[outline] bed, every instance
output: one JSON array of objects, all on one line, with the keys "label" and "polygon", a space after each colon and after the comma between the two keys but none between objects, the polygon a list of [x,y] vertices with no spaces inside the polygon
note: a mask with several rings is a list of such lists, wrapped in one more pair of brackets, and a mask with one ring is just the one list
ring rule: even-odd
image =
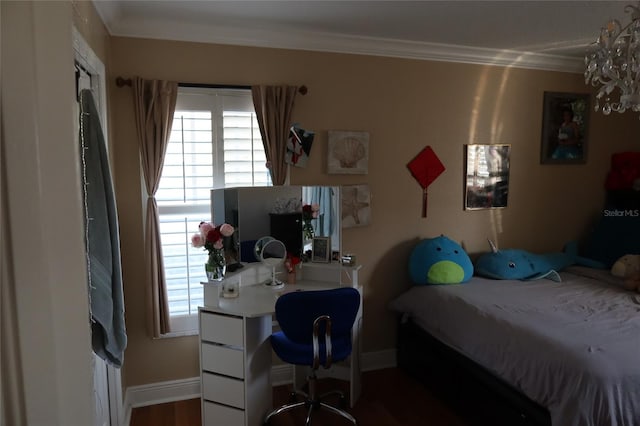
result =
[{"label": "bed", "polygon": [[399,365],[410,370],[420,369],[420,359],[442,373],[445,364],[449,364],[449,374],[471,377],[486,387],[474,390],[477,394],[488,392],[501,398],[501,406],[510,408],[521,422],[512,424],[567,426],[640,426],[640,294],[624,290],[608,271],[573,267],[562,273],[562,283],[542,280],[528,282],[474,278],[468,284],[444,286],[414,286],[391,303],[391,308],[403,316],[403,325],[399,334]]}]

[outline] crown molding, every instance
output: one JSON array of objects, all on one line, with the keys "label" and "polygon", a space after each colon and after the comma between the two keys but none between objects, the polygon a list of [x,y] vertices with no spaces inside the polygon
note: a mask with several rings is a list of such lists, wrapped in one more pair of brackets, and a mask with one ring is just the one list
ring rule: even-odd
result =
[{"label": "crown molding", "polygon": [[197,24],[186,24],[173,21],[125,19],[111,22],[107,27],[112,35],[126,37],[159,39],[244,46],[314,51],[412,59],[463,63],[577,73],[583,73],[582,59],[573,57],[551,54],[473,47],[445,44],[317,32],[306,32],[252,28],[226,27]]},{"label": "crown molding", "polygon": [[117,2],[91,0],[93,4],[94,8],[101,19],[107,30],[110,34],[114,35],[113,28],[113,24],[121,20],[123,16],[122,10],[122,6]]}]

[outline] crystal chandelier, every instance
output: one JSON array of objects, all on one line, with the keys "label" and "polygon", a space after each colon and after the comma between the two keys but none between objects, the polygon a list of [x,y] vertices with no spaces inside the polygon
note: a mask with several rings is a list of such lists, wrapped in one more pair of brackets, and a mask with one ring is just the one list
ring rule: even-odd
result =
[{"label": "crystal chandelier", "polygon": [[603,114],[608,115],[613,111],[624,113],[628,108],[636,112],[640,112],[640,10],[638,6],[627,5],[624,10],[631,15],[631,22],[623,28],[618,20],[612,20],[607,23],[606,27],[602,28],[598,40],[592,44],[589,52],[585,57],[585,83],[598,88],[595,105],[595,111],[602,110]]}]

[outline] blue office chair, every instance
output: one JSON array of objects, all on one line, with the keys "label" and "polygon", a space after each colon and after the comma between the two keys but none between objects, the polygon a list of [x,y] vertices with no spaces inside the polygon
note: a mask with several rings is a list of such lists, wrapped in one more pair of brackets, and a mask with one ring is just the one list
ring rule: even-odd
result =
[{"label": "blue office chair", "polygon": [[345,411],[320,401],[330,395],[339,395],[341,406],[345,406],[345,397],[342,392],[334,391],[318,397],[316,393],[316,372],[321,365],[329,369],[332,363],[346,359],[351,354],[352,348],[351,330],[358,312],[360,303],[360,294],[355,288],[347,287],[329,290],[292,292],[282,295],[277,301],[275,307],[276,318],[282,331],[271,334],[271,345],[278,356],[284,361],[291,364],[309,366],[311,370],[308,380],[308,393],[298,391],[292,394],[293,399],[298,394],[306,399],[302,402],[295,402],[279,407],[266,416],[264,424],[267,425],[272,417],[284,412],[303,406],[308,408],[305,426],[311,425],[311,417],[314,410],[326,409],[347,419],[357,426],[355,418]]}]

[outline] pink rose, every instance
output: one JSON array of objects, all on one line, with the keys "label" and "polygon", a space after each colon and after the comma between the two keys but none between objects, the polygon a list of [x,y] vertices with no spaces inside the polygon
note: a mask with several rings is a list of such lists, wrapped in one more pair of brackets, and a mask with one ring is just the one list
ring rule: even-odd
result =
[{"label": "pink rose", "polygon": [[320,208],[319,204],[312,204],[311,207],[312,211],[317,212],[321,209]]},{"label": "pink rose", "polygon": [[211,223],[205,222],[201,222],[199,226],[199,229],[202,235],[206,236],[209,232],[210,231],[214,229],[214,227]]},{"label": "pink rose", "polygon": [[235,230],[233,226],[230,225],[225,223],[226,224],[222,224],[220,228],[220,233],[225,237],[229,237],[233,234]]},{"label": "pink rose", "polygon": [[222,249],[223,247],[223,243],[221,239],[218,239],[213,245],[214,248],[217,249]]},{"label": "pink rose", "polygon": [[195,234],[191,237],[191,243],[193,247],[198,248],[203,247],[204,245],[204,240],[203,236],[199,233]]}]

